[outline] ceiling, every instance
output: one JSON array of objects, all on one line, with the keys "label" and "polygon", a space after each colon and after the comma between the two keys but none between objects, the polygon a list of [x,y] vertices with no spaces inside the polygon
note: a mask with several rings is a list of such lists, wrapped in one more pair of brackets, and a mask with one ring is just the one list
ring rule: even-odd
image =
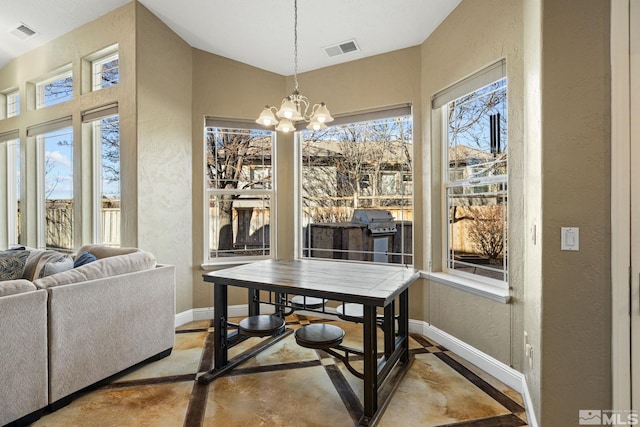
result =
[{"label": "ceiling", "polygon": [[[298,0],[298,72],[304,72],[420,44],[462,0]],[[283,75],[292,75],[294,71],[294,0],[138,0],[193,47]],[[131,0],[0,0],[0,68],[4,67],[10,60],[107,13]],[[360,50],[329,57],[324,48],[354,39]],[[23,23],[37,33],[24,41],[10,33]]]}]

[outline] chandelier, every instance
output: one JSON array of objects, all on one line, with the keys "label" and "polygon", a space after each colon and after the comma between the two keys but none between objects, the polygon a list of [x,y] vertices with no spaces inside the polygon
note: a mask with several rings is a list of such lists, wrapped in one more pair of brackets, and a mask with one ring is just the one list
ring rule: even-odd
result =
[{"label": "chandelier", "polygon": [[296,129],[296,123],[303,121],[308,122],[307,129],[316,130],[326,129],[326,123],[333,121],[329,111],[324,102],[311,106],[308,98],[299,92],[297,73],[298,69],[297,21],[297,0],[294,0],[294,88],[293,93],[283,99],[279,110],[275,107],[266,105],[256,121],[259,124],[266,126],[275,126],[276,131],[288,132]]}]

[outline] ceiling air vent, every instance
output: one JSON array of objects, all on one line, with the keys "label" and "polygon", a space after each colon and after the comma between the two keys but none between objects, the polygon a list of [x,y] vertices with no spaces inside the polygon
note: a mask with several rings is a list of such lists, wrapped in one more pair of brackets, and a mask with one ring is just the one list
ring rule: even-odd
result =
[{"label": "ceiling air vent", "polygon": [[347,53],[352,52],[359,51],[359,48],[355,40],[351,40],[335,45],[330,46],[323,48],[329,57],[333,57]]},{"label": "ceiling air vent", "polygon": [[19,26],[10,32],[13,35],[23,40],[25,40],[35,35],[37,31],[35,31],[23,23],[22,22]]}]

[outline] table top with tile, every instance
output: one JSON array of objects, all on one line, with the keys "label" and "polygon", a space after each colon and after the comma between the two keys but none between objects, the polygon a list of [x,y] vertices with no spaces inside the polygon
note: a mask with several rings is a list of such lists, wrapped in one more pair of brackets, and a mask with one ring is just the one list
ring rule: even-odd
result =
[{"label": "table top with tile", "polygon": [[325,260],[299,259],[301,260],[266,260],[211,272],[204,275],[204,281],[226,285],[256,288],[270,291],[320,297],[369,305],[383,306],[394,300],[400,293],[408,288],[419,276],[419,271],[411,267],[391,264],[388,265]]}]

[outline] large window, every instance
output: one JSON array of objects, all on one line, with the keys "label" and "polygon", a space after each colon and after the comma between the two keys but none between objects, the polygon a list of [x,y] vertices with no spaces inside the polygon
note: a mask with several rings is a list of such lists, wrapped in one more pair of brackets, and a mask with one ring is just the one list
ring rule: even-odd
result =
[{"label": "large window", "polygon": [[41,224],[40,228],[41,232],[39,246],[66,251],[72,251],[74,247],[73,236],[73,210],[74,206],[73,187],[73,135],[71,126],[50,131],[37,136],[39,164],[39,188],[41,212],[40,217]]},{"label": "large window", "polygon": [[17,132],[8,134],[0,135],[0,149],[6,153],[6,177],[7,189],[6,200],[7,234],[9,246],[20,244],[21,240],[20,213],[20,196],[21,174],[20,149],[20,141],[17,137]]},{"label": "large window", "polygon": [[67,101],[72,99],[73,93],[73,84],[72,73],[70,70],[37,83],[36,84],[36,108],[43,108]]},{"label": "large window", "polygon": [[299,132],[301,148],[301,196],[302,256],[350,260],[412,264],[413,178],[412,155],[413,151],[412,130],[412,119],[410,107],[402,107],[395,110],[347,119],[324,130]]},{"label": "large window", "polygon": [[205,129],[206,167],[205,173],[207,200],[207,261],[223,261],[227,259],[254,258],[271,256],[271,219],[274,194],[273,188],[275,165],[273,160],[274,144],[274,133],[270,131],[251,129],[252,125],[223,123],[209,120]]},{"label": "large window", "polygon": [[489,83],[491,75],[483,75],[483,79],[469,79],[460,86],[470,91],[443,105],[445,134],[443,172],[443,190],[445,227],[444,246],[444,267],[450,273],[464,275],[483,281],[499,281],[505,286],[508,281],[507,192],[508,175],[507,170],[508,147],[507,134],[507,79],[501,77]]},{"label": "large window", "polygon": [[119,116],[116,115],[92,121],[96,176],[100,176],[96,183],[95,191],[97,208],[96,228],[97,234],[96,241],[103,245],[114,246],[120,246],[121,238],[121,196],[120,173],[120,135]]}]

